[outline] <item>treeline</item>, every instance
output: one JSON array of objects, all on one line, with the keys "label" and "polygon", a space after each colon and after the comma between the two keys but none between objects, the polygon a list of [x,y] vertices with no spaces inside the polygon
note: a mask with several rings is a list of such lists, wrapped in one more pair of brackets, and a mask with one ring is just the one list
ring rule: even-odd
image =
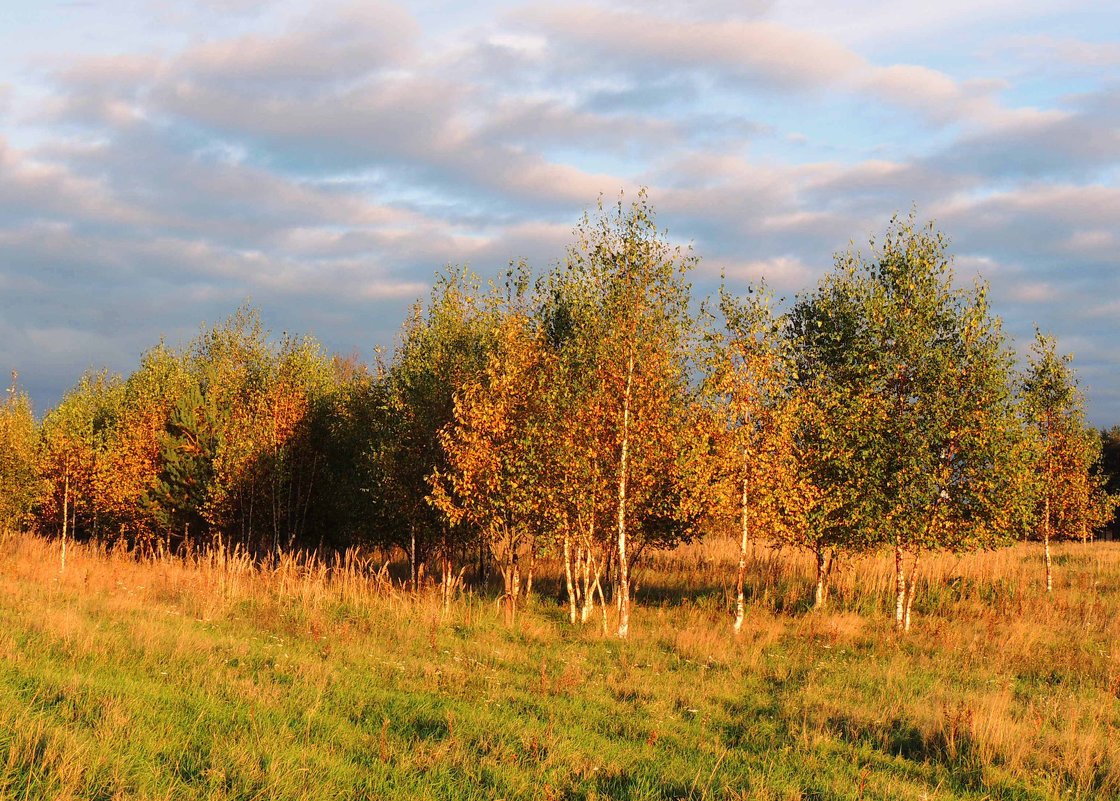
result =
[{"label": "treeline", "polygon": [[816,604],[825,604],[831,567],[841,558],[879,548],[893,548],[897,569],[896,625],[907,628],[922,553],[991,548],[1029,537],[1046,542],[1046,582],[1050,584],[1049,541],[1089,538],[1110,519],[1115,503],[1101,455],[1107,437],[1087,426],[1075,375],[1051,338],[1038,334],[1028,363],[1020,368],[980,285],[957,288],[942,234],[897,217],[868,253],[844,252],[820,284],[781,309],[764,286],[723,289],[714,303],[696,303],[687,279],[697,260],[689,250],[670,246],[644,196],[582,218],[565,259],[543,275],[517,264],[500,284],[484,284],[466,269],[450,269],[438,276],[429,301],[412,308],[390,362],[327,355],[310,337],[271,338],[247,307],[182,347],[154,346],[130,377],[88,374],[38,423],[15,381],[0,409],[0,527],[62,537],[120,542],[143,553],[214,547],[242,549],[262,559],[291,550],[335,551],[359,545],[401,549],[408,557],[411,586],[438,580],[446,601],[464,582],[498,570],[510,612],[531,589],[537,558],[558,558],[572,622],[615,611],[619,635],[628,633],[632,566],[649,549],[668,548],[732,524],[741,542],[736,628],[743,622],[745,556],[752,540],[777,541],[810,550],[817,559]]}]

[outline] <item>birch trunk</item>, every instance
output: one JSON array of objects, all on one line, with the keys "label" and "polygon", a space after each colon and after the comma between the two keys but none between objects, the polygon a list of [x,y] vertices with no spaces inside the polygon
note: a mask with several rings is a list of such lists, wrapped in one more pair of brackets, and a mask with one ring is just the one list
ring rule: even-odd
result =
[{"label": "birch trunk", "polygon": [[593,587],[598,592],[602,616],[603,635],[606,636],[608,631],[608,623],[606,602],[600,580],[601,576],[601,568],[596,571],[596,575]]},{"label": "birch trunk", "polygon": [[916,582],[920,553],[920,549],[915,552],[913,564],[912,563],[907,589],[903,625],[903,631],[909,631],[911,620],[911,610],[916,588]]},{"label": "birch trunk", "polygon": [[593,563],[593,571],[591,565],[594,560],[590,551],[587,557],[589,565],[590,585],[586,597],[583,618],[585,623],[594,611],[595,595],[598,592],[602,614],[605,622],[607,613],[606,601],[603,586],[603,564],[601,560]]},{"label": "birch trunk", "polygon": [[903,631],[906,582],[903,565],[903,552],[901,542],[895,546],[895,563],[896,597],[895,626],[897,631]]},{"label": "birch trunk", "polygon": [[531,597],[534,575],[536,564],[536,546],[535,541],[530,542],[529,566],[526,581],[524,595],[527,601]]},{"label": "birch trunk", "polygon": [[833,561],[833,553],[826,553],[826,549],[822,548],[816,553],[817,569],[817,578],[814,599],[814,609],[818,610],[823,608],[827,599],[828,587],[828,583]]},{"label": "birch trunk", "polygon": [[451,557],[444,555],[441,560],[442,574],[443,600],[443,611],[446,613],[449,609],[450,600],[454,589],[453,565]]},{"label": "birch trunk", "polygon": [[418,566],[416,536],[414,528],[410,533],[409,561],[410,565],[410,573],[411,583],[413,591],[417,590],[418,586]]},{"label": "birch trunk", "polygon": [[592,552],[589,546],[583,555],[582,572],[582,599],[581,620],[582,624],[587,622],[593,609],[594,601],[594,584],[591,579],[592,561]]},{"label": "birch trunk", "polygon": [[737,635],[741,629],[745,613],[744,579],[745,579],[748,538],[747,496],[748,484],[745,477],[742,483],[741,508],[741,528],[740,557],[737,572],[736,589],[737,593],[736,600],[736,615],[734,625],[734,631]]},{"label": "birch trunk", "polygon": [[632,350],[628,357],[626,387],[624,397],[623,421],[619,481],[618,524],[619,592],[619,614],[618,637],[625,639],[628,635],[630,605],[628,560],[626,534],[626,514],[629,444],[630,407],[634,366],[634,356]]},{"label": "birch trunk", "polygon": [[563,555],[565,567],[565,574],[569,605],[569,611],[570,623],[574,625],[576,621],[577,613],[577,603],[575,587],[573,579],[570,539],[568,532],[566,530],[563,537]]},{"label": "birch trunk", "polygon": [[64,492],[62,522],[62,539],[61,556],[60,573],[65,573],[68,528],[69,506],[68,502],[69,498],[69,478],[67,473],[64,479]]},{"label": "birch trunk", "polygon": [[1048,593],[1052,592],[1052,565],[1049,534],[1047,530],[1044,534],[1045,564],[1046,570],[1046,590]]}]

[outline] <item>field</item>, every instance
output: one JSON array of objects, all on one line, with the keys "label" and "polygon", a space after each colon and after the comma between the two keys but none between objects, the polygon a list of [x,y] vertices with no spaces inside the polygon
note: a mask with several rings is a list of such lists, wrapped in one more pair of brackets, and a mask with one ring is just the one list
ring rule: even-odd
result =
[{"label": "field", "polygon": [[891,560],[875,557],[845,564],[829,611],[810,612],[810,564],[792,552],[757,546],[750,563],[748,613],[741,637],[734,639],[727,611],[735,548],[719,541],[650,559],[637,577],[640,590],[628,643],[603,634],[600,623],[572,628],[549,575],[537,582],[538,596],[509,624],[491,595],[467,594],[443,613],[435,593],[413,596],[350,563],[329,567],[290,560],[264,571],[222,554],[145,562],[89,546],[70,547],[62,575],[58,543],[10,536],[0,546],[0,799],[337,799],[341,798],[572,799],[1051,799],[1120,797],[1120,546],[1106,543],[1057,547],[1055,593],[1043,592],[1041,552],[1035,547],[927,560],[909,635],[892,632]]}]

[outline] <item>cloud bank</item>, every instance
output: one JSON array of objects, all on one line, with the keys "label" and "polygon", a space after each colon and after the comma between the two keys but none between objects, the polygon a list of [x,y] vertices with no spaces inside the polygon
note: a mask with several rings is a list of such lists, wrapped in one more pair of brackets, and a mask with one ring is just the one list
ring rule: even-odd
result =
[{"label": "cloud bank", "polygon": [[575,220],[595,200],[647,185],[661,223],[703,257],[696,289],[710,292],[724,272],[733,283],[765,278],[786,295],[808,287],[830,267],[833,253],[882,229],[893,213],[915,208],[950,233],[961,279],[982,274],[1009,332],[1025,346],[1036,323],[1073,351],[1097,425],[1120,423],[1120,189],[1120,49],[1099,32],[1117,29],[1117,14],[1087,2],[1077,9],[1046,2],[924,5],[866,0],[838,14],[833,5],[804,2],[681,4],[667,1],[647,4],[496,4],[471,9],[429,4],[208,3],[174,13],[161,3],[116,2],[74,9],[69,23],[29,11],[0,36],[0,367],[16,368],[44,409],[90,365],[125,371],[162,335],[175,342],[252,297],[275,330],[310,331],[334,349],[389,347],[409,303],[426,293],[436,268],[463,262],[488,275],[521,256],[543,267],[561,257]]}]

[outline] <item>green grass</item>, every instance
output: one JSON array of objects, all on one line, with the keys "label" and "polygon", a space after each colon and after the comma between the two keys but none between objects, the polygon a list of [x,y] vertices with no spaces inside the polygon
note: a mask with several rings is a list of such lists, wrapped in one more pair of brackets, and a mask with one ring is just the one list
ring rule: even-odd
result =
[{"label": "green grass", "polygon": [[719,547],[692,563],[680,555],[650,564],[644,575],[646,604],[635,615],[631,640],[621,643],[595,626],[572,627],[553,599],[535,599],[510,627],[489,598],[463,597],[444,614],[433,596],[414,597],[352,574],[336,575],[291,564],[277,571],[169,560],[145,563],[88,548],[71,549],[65,575],[59,576],[56,546],[32,538],[0,545],[0,798],[415,799],[985,799],[1107,798],[1120,796],[1120,701],[1120,547],[1067,545],[1054,598],[1040,591],[1036,549],[935,562],[915,607],[915,630],[903,638],[891,632],[885,562],[870,560],[851,566],[837,581],[834,609],[823,614],[801,612],[808,589],[803,559],[752,573],[752,600],[743,636],[733,638],[723,599],[732,574]]}]

